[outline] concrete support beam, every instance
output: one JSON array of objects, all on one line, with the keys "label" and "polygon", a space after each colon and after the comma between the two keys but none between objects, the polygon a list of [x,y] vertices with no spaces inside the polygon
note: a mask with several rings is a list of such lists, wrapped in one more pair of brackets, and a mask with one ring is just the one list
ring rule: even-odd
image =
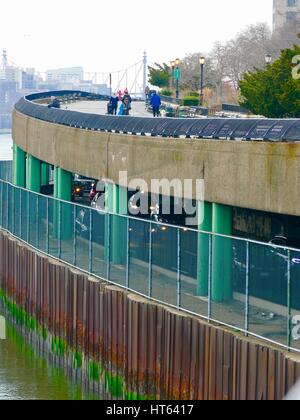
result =
[{"label": "concrete support beam", "polygon": [[27,181],[26,185],[27,189],[28,189],[34,192],[40,193],[41,189],[41,161],[30,155],[27,155]]},{"label": "concrete support beam", "polygon": [[[214,236],[212,243],[212,300],[215,302],[222,302],[230,300],[232,297],[232,239],[219,236]],[[213,203],[212,232],[222,235],[232,235],[232,209],[231,207]]]},{"label": "concrete support beam", "polygon": [[14,143],[13,148],[13,182],[16,186],[24,188],[26,187],[26,152],[25,152],[21,149]]},{"label": "concrete support beam", "polygon": [[45,163],[42,163],[41,168],[41,185],[44,186],[49,185],[50,173],[50,168],[49,164]]}]

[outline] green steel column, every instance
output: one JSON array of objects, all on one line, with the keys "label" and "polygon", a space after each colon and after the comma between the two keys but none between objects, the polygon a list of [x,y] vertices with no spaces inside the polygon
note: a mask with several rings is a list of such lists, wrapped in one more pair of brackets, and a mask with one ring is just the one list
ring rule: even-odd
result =
[{"label": "green steel column", "polygon": [[[212,300],[215,302],[223,302],[232,299],[232,240],[228,238],[220,237],[217,236],[213,238],[212,260]],[[214,233],[231,236],[232,234],[232,208],[228,206],[217,204],[213,204],[213,220],[212,229]]]},{"label": "green steel column", "polygon": [[110,244],[108,242],[108,236],[109,228],[108,223],[109,217],[106,218],[105,237],[105,254],[107,259],[107,254],[108,246],[110,245],[110,261],[115,264],[126,264],[127,256],[127,219],[119,216],[128,214],[128,206],[127,189],[114,184],[106,183],[106,211],[115,215],[110,216],[111,223],[110,224]]},{"label": "green steel column", "polygon": [[60,203],[61,225],[61,239],[68,239],[72,236],[73,228],[73,218],[72,213],[73,205],[69,204],[72,200],[72,173],[66,171],[58,167],[57,176],[58,180],[57,181],[57,187],[58,199],[68,202],[69,203]]},{"label": "green steel column", "polygon": [[[197,292],[197,296],[208,296],[208,288],[209,266],[209,234],[199,233],[198,236],[198,243],[197,266],[197,285],[198,283]],[[205,232],[212,232],[212,204],[207,202],[197,202],[198,229]]]},{"label": "green steel column", "polygon": [[60,168],[58,168],[58,198],[65,201],[69,201],[69,203],[72,199],[72,173],[66,171]]},{"label": "green steel column", "polygon": [[27,189],[28,189],[34,192],[40,193],[41,189],[41,161],[30,155],[28,155],[27,158]]},{"label": "green steel column", "polygon": [[46,163],[42,163],[41,170],[41,185],[44,186],[49,185],[49,180],[50,176],[49,169],[49,165]]},{"label": "green steel column", "polygon": [[26,187],[26,153],[21,149],[14,143],[13,150],[13,182],[16,186],[24,188]]}]

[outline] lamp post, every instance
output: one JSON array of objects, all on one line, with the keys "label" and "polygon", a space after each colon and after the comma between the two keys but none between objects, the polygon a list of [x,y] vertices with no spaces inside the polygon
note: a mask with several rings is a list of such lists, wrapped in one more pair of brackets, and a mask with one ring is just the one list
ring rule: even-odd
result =
[{"label": "lamp post", "polygon": [[203,102],[204,96],[203,92],[204,84],[204,73],[205,57],[201,56],[199,60],[200,66],[200,106],[203,106]]},{"label": "lamp post", "polygon": [[110,90],[110,97],[112,97],[112,75],[110,72],[109,76]]},{"label": "lamp post", "polygon": [[180,63],[180,59],[177,58],[175,61],[176,68],[175,71],[176,87],[176,99],[179,99],[179,84],[180,76],[181,76],[179,67]]},{"label": "lamp post", "polygon": [[266,64],[269,65],[271,64],[272,60],[272,56],[269,54],[268,53],[265,57]]},{"label": "lamp post", "polygon": [[174,87],[175,83],[175,61],[171,61],[170,65],[171,65],[172,76],[171,87],[172,88]]}]

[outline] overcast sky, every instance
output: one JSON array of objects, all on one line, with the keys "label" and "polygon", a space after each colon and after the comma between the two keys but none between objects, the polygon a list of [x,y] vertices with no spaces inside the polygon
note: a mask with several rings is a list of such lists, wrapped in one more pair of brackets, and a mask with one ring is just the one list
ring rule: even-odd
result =
[{"label": "overcast sky", "polygon": [[6,48],[10,60],[22,67],[34,67],[40,71],[61,67],[83,66],[86,71],[113,71],[121,69],[141,60],[144,49],[148,52],[149,62],[168,62],[177,57],[181,58],[187,53],[208,51],[216,41],[226,41],[248,25],[260,22],[272,23],[272,0],[216,0],[212,1],[200,0],[87,0],[83,1],[75,0],[9,0],[1,3],[0,49]]}]

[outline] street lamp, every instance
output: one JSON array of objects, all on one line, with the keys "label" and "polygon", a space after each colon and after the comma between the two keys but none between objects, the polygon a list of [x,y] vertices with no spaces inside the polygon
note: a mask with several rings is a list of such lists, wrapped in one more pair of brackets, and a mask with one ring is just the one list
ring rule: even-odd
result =
[{"label": "street lamp", "polygon": [[171,61],[170,63],[172,71],[172,78],[171,87],[173,88],[175,84],[174,81],[175,83],[175,61]]},{"label": "street lamp", "polygon": [[268,53],[265,57],[266,64],[269,65],[271,64],[272,60],[272,56],[269,54]]},{"label": "street lamp", "polygon": [[206,62],[205,57],[201,56],[199,60],[201,72],[200,73],[200,106],[203,106],[203,101],[204,97],[203,93],[204,83],[204,70],[205,60]]},{"label": "street lamp", "polygon": [[110,72],[109,76],[110,90],[110,97],[112,97],[112,75]]},{"label": "street lamp", "polygon": [[180,59],[178,57],[175,61],[176,68],[175,71],[176,87],[176,99],[179,99],[179,82],[180,76],[181,76],[179,67],[180,63]]}]

